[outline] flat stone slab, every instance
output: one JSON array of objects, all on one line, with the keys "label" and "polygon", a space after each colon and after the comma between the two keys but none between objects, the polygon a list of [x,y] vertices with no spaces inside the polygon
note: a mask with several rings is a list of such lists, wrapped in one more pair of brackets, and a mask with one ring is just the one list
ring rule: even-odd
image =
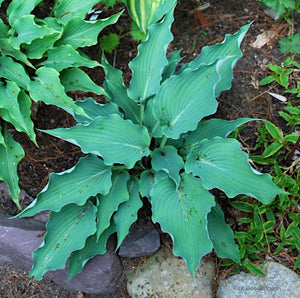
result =
[{"label": "flat stone slab", "polygon": [[256,276],[250,273],[241,272],[241,273],[234,275],[220,282],[216,297],[219,298],[260,298],[296,298],[300,297],[300,278],[295,272],[284,266],[276,262],[266,262],[262,269],[266,274],[264,277]]},{"label": "flat stone slab", "polygon": [[190,297],[208,298],[212,297],[212,283],[215,272],[214,262],[209,260],[201,261],[199,267],[196,271],[194,281],[192,278],[186,266],[185,261],[174,256],[171,252],[164,248],[162,248],[152,256],[148,258],[146,263],[139,266],[128,275],[127,289],[132,298],[149,297],[165,298]]}]

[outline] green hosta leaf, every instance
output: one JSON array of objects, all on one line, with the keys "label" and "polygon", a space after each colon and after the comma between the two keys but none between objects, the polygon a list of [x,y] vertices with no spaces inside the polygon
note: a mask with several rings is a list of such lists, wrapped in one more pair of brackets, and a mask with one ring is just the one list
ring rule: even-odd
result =
[{"label": "green hosta leaf", "polygon": [[23,53],[19,50],[14,49],[10,43],[10,39],[6,38],[0,38],[0,51],[3,56],[10,56],[22,62],[30,67],[34,68],[34,67],[29,61],[24,53]]},{"label": "green hosta leaf", "polygon": [[196,129],[192,132],[184,136],[184,148],[189,149],[196,146],[204,139],[211,139],[215,137],[215,136],[219,136],[224,138],[226,137],[237,128],[242,125],[250,121],[259,120],[257,119],[246,118],[242,118],[235,120],[230,121],[219,119],[213,118],[208,120],[204,120],[199,123]]},{"label": "green hosta leaf", "polygon": [[204,140],[200,143],[199,147],[192,150],[192,154],[188,155],[185,166],[185,170],[189,173],[199,176],[203,182],[203,186],[207,189],[218,188],[225,192],[227,196],[231,198],[239,194],[245,194],[256,198],[266,205],[271,202],[275,195],[285,193],[282,189],[273,184],[271,176],[268,174],[262,174],[252,169],[248,161],[248,155],[241,150],[239,141],[232,139],[225,139],[218,137],[216,137],[211,140]]},{"label": "green hosta leaf", "polygon": [[93,98],[87,98],[86,100],[78,101],[75,102],[75,104],[83,109],[88,116],[89,118],[79,115],[75,115],[74,117],[77,122],[88,123],[95,119],[96,117],[101,116],[108,116],[111,114],[117,114],[121,116],[121,114],[118,109],[117,105],[113,103],[100,104],[96,102]]},{"label": "green hosta leaf", "polygon": [[32,11],[38,4],[42,2],[42,0],[28,0],[24,1],[16,0],[12,0],[10,4],[7,9],[7,14],[10,25],[13,26],[16,21],[17,21],[24,16],[29,15]]},{"label": "green hosta leaf", "polygon": [[69,260],[70,266],[69,264],[68,279],[70,280],[72,277],[81,272],[82,269],[88,260],[99,254],[104,254],[106,251],[106,245],[107,241],[112,234],[116,232],[116,227],[114,223],[112,223],[101,235],[98,241],[96,234],[93,235],[87,238],[85,245],[81,250],[76,251],[70,256]]},{"label": "green hosta leaf", "polygon": [[83,20],[79,17],[74,17],[68,22],[64,28],[64,31],[61,39],[58,44],[68,44],[75,48],[89,46],[97,44],[98,40],[98,36],[101,31],[107,26],[116,23],[118,19],[123,12],[122,10],[121,12],[103,20],[101,19],[94,21],[89,21]]},{"label": "green hosta leaf", "polygon": [[80,53],[76,50],[70,45],[62,45],[60,46],[52,49],[48,51],[48,59],[41,63],[40,65],[53,68],[59,72],[65,68],[85,66],[86,67],[93,68],[101,65],[97,62],[92,60]]},{"label": "green hosta leaf", "polygon": [[71,19],[75,17],[79,17],[82,19],[84,19],[86,15],[92,8],[95,5],[100,1],[98,0],[84,0],[86,1],[78,0],[63,0],[61,1],[56,1],[56,3],[54,9],[54,14],[57,19],[63,24],[67,24]]},{"label": "green hosta leaf", "polygon": [[238,263],[240,263],[240,259],[239,250],[237,245],[234,240],[233,232],[230,227],[226,224],[224,217],[224,213],[217,203],[216,206],[212,207],[211,212],[207,215],[209,237],[213,244],[213,246],[219,258],[229,258]]},{"label": "green hosta leaf", "polygon": [[0,56],[0,76],[9,80],[13,81],[18,84],[18,86],[22,87],[22,88],[26,89],[30,79],[22,65],[16,62],[14,62],[14,60],[9,57],[2,56],[1,58]]},{"label": "green hosta leaf", "polygon": [[87,237],[94,234],[96,231],[96,220],[95,222],[96,207],[88,203],[86,205],[80,206],[73,204],[66,205],[60,212],[50,212],[50,218],[46,226],[47,232],[44,237],[44,241],[40,247],[36,250],[33,253],[34,264],[30,272],[30,276],[36,280],[40,280],[45,272],[49,270],[60,269],[65,268],[67,259],[71,253],[84,247]]},{"label": "green hosta leaf", "polygon": [[152,189],[154,182],[154,175],[153,171],[149,170],[144,170],[140,176],[139,187],[141,196],[144,197],[148,197],[146,198],[150,199],[150,190]]},{"label": "green hosta leaf", "polygon": [[103,161],[94,155],[91,154],[86,157],[81,158],[75,166],[65,171],[58,173],[51,173],[49,177],[49,181],[45,188],[40,192],[35,200],[25,209],[17,217],[33,216],[37,212],[48,209],[58,212],[66,205],[73,203],[79,205],[84,205],[89,197],[94,196],[100,193],[103,194],[107,194],[112,186],[111,177],[111,167],[104,165]]},{"label": "green hosta leaf", "polygon": [[38,38],[43,38],[44,36],[53,34],[57,32],[52,29],[45,26],[41,26],[36,23],[34,19],[35,19],[35,15],[26,15],[21,18],[17,18],[19,19],[14,23],[13,28],[17,34],[17,36],[16,37],[12,36],[11,38],[11,42],[12,46],[16,49],[20,49],[20,45],[24,43],[29,44],[34,40]]},{"label": "green hosta leaf", "polygon": [[[196,69],[200,66],[204,64],[205,65],[209,65],[213,63],[218,60],[221,60],[229,56],[238,58],[242,56],[242,52],[239,48],[242,41],[245,35],[251,24],[249,24],[242,27],[239,31],[232,35],[230,34],[226,34],[224,39],[222,43],[218,43],[212,46],[207,46],[203,47],[201,52],[199,56],[184,66],[180,69],[179,74],[188,68],[192,69]],[[231,81],[232,75],[228,77],[228,81]]]},{"label": "green hosta leaf", "polygon": [[168,63],[164,68],[162,75],[162,81],[163,81],[167,79],[172,75],[173,75],[179,62],[183,59],[180,55],[181,50],[177,50],[179,51],[172,52],[167,59],[168,59]]},{"label": "green hosta leaf", "polygon": [[105,94],[105,92],[103,88],[94,83],[86,73],[82,70],[78,68],[68,68],[63,70],[60,74],[60,78],[61,82],[64,87],[66,92],[70,91],[79,90],[88,92],[92,92],[96,94],[101,95]]},{"label": "green hosta leaf", "polygon": [[179,186],[178,185],[180,181],[180,177],[179,173],[182,168],[183,170],[184,164],[184,163],[182,159],[178,154],[176,148],[175,148],[171,146],[166,146],[163,148],[157,148],[153,151],[152,156],[151,165],[152,163],[152,168],[157,172],[161,170],[167,173],[171,179],[173,179],[177,186]]},{"label": "green hosta leaf", "polygon": [[180,256],[184,258],[191,273],[193,274],[199,264],[201,258],[206,254],[212,250],[212,244],[209,238],[207,227],[207,215],[215,204],[213,195],[203,188],[201,180],[182,172],[180,184],[178,190],[173,180],[168,177],[161,178],[155,182],[151,192],[152,216],[153,222],[159,222],[161,226],[162,230],[170,234],[174,243],[173,251],[176,256]]},{"label": "green hosta leaf", "polygon": [[97,238],[99,238],[102,233],[110,226],[111,218],[114,212],[118,210],[119,205],[129,199],[129,196],[127,188],[127,183],[129,179],[129,174],[126,172],[114,172],[112,178],[112,186],[109,193],[105,195],[97,195],[98,200],[97,213]]},{"label": "green hosta leaf", "polygon": [[61,128],[44,131],[47,133],[65,140],[81,147],[81,150],[85,153],[92,153],[103,157],[105,164],[110,165],[117,163],[125,164],[128,168],[132,168],[136,162],[144,156],[148,156],[149,152],[150,138],[146,129],[146,128],[133,124],[130,120],[124,120],[118,115],[114,114],[109,116],[103,117],[100,116],[86,125],[80,124],[70,128]]},{"label": "green hosta leaf", "polygon": [[162,131],[159,120],[155,117],[154,112],[153,106],[153,102],[151,99],[147,101],[146,107],[143,118],[144,125],[148,130],[151,136],[158,138],[160,138],[163,136]]},{"label": "green hosta leaf", "polygon": [[138,46],[138,55],[128,64],[132,71],[132,78],[130,82],[130,87],[127,89],[129,97],[137,101],[143,101],[148,97],[157,93],[160,86],[160,82],[162,78],[162,72],[164,68],[168,63],[166,56],[167,45],[173,40],[173,36],[170,30],[170,27],[173,21],[173,8],[159,24],[154,24],[149,27],[148,37],[145,42]]},{"label": "green hosta leaf", "polygon": [[160,20],[163,16],[165,14],[171,10],[176,5],[176,0],[127,0],[126,2],[127,6],[132,18],[136,24],[142,32],[146,33],[149,26],[150,25]]},{"label": "green hosta leaf", "polygon": [[139,196],[139,183],[137,179],[131,179],[128,183],[129,200],[122,203],[113,217],[113,219],[116,225],[117,232],[118,238],[117,249],[118,249],[129,231],[130,226],[137,220],[137,215],[138,211],[143,205],[143,204]]},{"label": "green hosta leaf", "polygon": [[219,65],[216,63],[208,66],[204,65],[195,70],[188,69],[179,75],[174,76],[163,82],[160,89],[157,94],[153,99],[153,103],[154,113],[159,120],[161,125],[163,134],[168,137],[174,139],[178,139],[181,134],[190,130],[194,130],[197,126],[199,121],[204,117],[214,113],[217,107],[217,102],[215,99],[214,89],[220,77],[217,70]]},{"label": "green hosta leaf", "polygon": [[55,42],[60,38],[61,34],[61,32],[54,32],[53,34],[44,36],[45,37],[35,39],[30,43],[32,44],[23,44],[22,47],[27,57],[31,59],[41,59],[44,55],[47,50],[52,49]]},{"label": "green hosta leaf", "polygon": [[127,94],[127,89],[123,82],[123,75],[121,71],[112,67],[107,61],[103,55],[101,63],[103,65],[106,76],[104,83],[105,88],[110,97],[108,100],[114,102],[124,111],[126,118],[130,119],[135,123],[140,123],[139,114],[139,108],[136,102],[130,98]]},{"label": "green hosta leaf", "polygon": [[28,96],[24,91],[20,89],[16,83],[12,81],[8,81],[6,86],[0,81],[0,101],[1,115],[3,119],[13,124],[17,130],[21,132],[25,132],[37,146],[36,137],[34,131],[34,127],[33,123],[30,118],[31,110],[30,111],[31,104],[31,100]]},{"label": "green hosta leaf", "polygon": [[28,90],[32,99],[37,102],[42,101],[46,104],[50,104],[55,105],[65,110],[71,114],[86,115],[83,109],[75,104],[72,98],[68,97],[65,93],[64,87],[61,84],[59,77],[59,73],[54,69],[45,67],[40,67],[36,72],[37,77],[34,77],[34,80],[31,80],[28,85]]},{"label": "green hosta leaf", "polygon": [[2,19],[0,19],[0,38],[7,38],[9,37],[8,30],[9,30],[8,26],[3,23]]},{"label": "green hosta leaf", "polygon": [[2,136],[0,132],[1,137],[0,152],[1,159],[0,160],[0,179],[6,182],[9,188],[10,193],[13,199],[17,206],[21,209],[19,202],[19,197],[20,189],[18,183],[17,166],[20,160],[25,156],[25,152],[20,144],[14,141],[12,135],[7,132],[7,129],[4,129],[4,135]]},{"label": "green hosta leaf", "polygon": [[109,35],[103,35],[100,40],[100,48],[105,51],[111,54],[112,54],[113,51],[119,46],[120,42],[120,37],[118,34],[114,33],[110,33]]}]

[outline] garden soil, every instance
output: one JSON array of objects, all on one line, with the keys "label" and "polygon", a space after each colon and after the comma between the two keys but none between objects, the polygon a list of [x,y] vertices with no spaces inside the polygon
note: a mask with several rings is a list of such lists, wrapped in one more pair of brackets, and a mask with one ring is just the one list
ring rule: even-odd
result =
[{"label": "garden soil", "polygon": [[[210,6],[204,10],[198,10],[205,1],[187,0],[179,0],[175,13],[175,21],[172,27],[174,39],[168,51],[182,49],[183,63],[190,61],[200,53],[203,46],[212,45],[223,40],[225,34],[234,33],[245,23],[253,22],[242,44],[243,57],[238,62],[234,70],[234,77],[231,90],[222,92],[218,100],[219,104],[217,116],[224,119],[236,119],[240,117],[264,118],[272,121],[284,131],[286,131],[285,124],[278,115],[278,111],[283,109],[286,104],[270,96],[267,92],[269,87],[259,87],[259,81],[268,74],[267,63],[280,64],[288,57],[280,53],[277,40],[291,33],[291,28],[283,21],[276,22],[270,17],[264,14],[264,10],[256,0],[214,0],[206,1]],[[11,127],[15,140],[21,143],[26,152],[26,156],[20,163],[18,169],[20,187],[33,197],[47,184],[49,173],[62,171],[74,166],[81,155],[79,148],[63,141],[37,131],[37,140],[39,148],[35,147],[26,135],[14,131]],[[25,272],[10,265],[0,267],[0,297],[75,297],[129,297],[126,291],[126,273],[122,279],[118,288],[114,293],[107,295],[98,295],[67,291],[57,286],[50,280],[45,278],[41,281],[34,281],[29,284],[28,276]],[[122,36],[120,46],[107,58],[111,63],[124,72],[124,80],[128,84],[131,74],[127,64],[136,54],[137,43],[131,39],[129,32],[130,24],[128,15],[124,14],[117,24],[106,29],[101,33],[114,32]],[[32,117],[36,128],[43,129],[49,129],[59,127],[70,127],[75,123],[72,117],[56,107],[40,104],[34,106]],[[256,128],[257,122],[248,124],[239,134],[239,139],[247,153],[252,154],[257,134]],[[256,40],[258,35],[272,29],[274,35],[261,48],[256,48],[252,45]],[[232,228],[236,228],[236,211],[232,211],[224,201],[222,205],[228,223]],[[0,202],[0,210],[11,215],[17,214],[18,210],[11,200]],[[101,84],[104,78],[103,72],[99,67],[87,71],[96,83]],[[216,258],[217,269],[216,281],[226,277],[231,272],[230,268],[219,270],[221,260]],[[35,10],[37,17],[45,17],[53,1],[44,1],[45,5]],[[84,51],[91,57],[99,61],[101,57],[99,46],[93,46]],[[92,95],[99,103],[104,99],[95,95],[76,92],[69,94],[77,101]],[[126,272],[140,263],[140,259],[126,259],[122,260]],[[108,16],[124,7],[120,4],[104,13],[102,17]],[[5,16],[5,6],[9,1],[5,1],[0,11],[1,18]],[[270,90],[275,93],[282,94],[282,89],[278,86]],[[170,239],[163,234],[163,243],[170,245]],[[288,258],[280,260],[287,266],[292,267]],[[25,200],[21,202],[23,208],[29,204],[31,200]],[[267,168],[257,170],[273,171]]]}]

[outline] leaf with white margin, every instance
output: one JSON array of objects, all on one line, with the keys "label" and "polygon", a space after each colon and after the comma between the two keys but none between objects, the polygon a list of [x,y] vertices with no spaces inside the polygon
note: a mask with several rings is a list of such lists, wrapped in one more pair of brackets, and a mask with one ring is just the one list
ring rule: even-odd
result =
[{"label": "leaf with white margin", "polygon": [[76,251],[70,256],[69,261],[68,279],[69,281],[72,277],[81,272],[82,269],[88,260],[99,254],[104,254],[106,251],[106,244],[109,238],[112,234],[116,232],[116,225],[112,222],[108,228],[101,234],[99,240],[95,234],[87,238],[85,245],[81,250]]},{"label": "leaf with white margin", "polygon": [[153,223],[159,222],[163,231],[169,233],[174,242],[173,253],[177,256],[183,257],[192,275],[198,266],[201,258],[212,250],[213,247],[207,231],[207,215],[215,204],[214,197],[202,185],[201,179],[195,177],[189,174],[182,173],[179,187],[177,188],[173,180],[168,177],[162,178],[156,181],[151,192],[152,216]]},{"label": "leaf with white margin", "polygon": [[65,171],[58,173],[51,173],[49,177],[49,182],[42,191],[38,194],[36,199],[20,213],[17,215],[20,217],[33,216],[34,214],[43,210],[52,210],[58,212],[66,205],[73,203],[81,206],[85,204],[89,197],[94,196],[100,193],[103,194],[107,194],[112,186],[111,177],[112,174],[111,167],[105,165],[102,160],[91,154],[82,158],[81,158],[75,166]]},{"label": "leaf with white margin", "polygon": [[38,249],[33,252],[33,256],[34,264],[30,272],[30,276],[36,280],[41,280],[45,272],[49,270],[61,269],[65,267],[67,259],[72,252],[83,248],[88,237],[96,232],[96,220],[95,222],[96,207],[89,202],[81,207],[75,204],[70,204],[64,207],[58,212],[51,212],[49,220],[46,226],[47,232],[44,237],[44,241]]},{"label": "leaf with white margin", "polygon": [[184,161],[179,154],[178,156],[177,149],[171,146],[166,146],[163,148],[156,148],[152,153],[151,157],[152,157],[151,161],[152,167],[157,172],[162,170],[163,171],[167,173],[171,179],[173,179],[177,186],[179,186],[178,185],[180,181],[180,177],[179,173],[181,169],[183,169],[184,165]]},{"label": "leaf with white margin", "polygon": [[183,148],[190,151],[193,147],[197,146],[203,139],[211,139],[217,136],[225,138],[238,127],[250,121],[260,120],[259,119],[249,118],[241,118],[234,120],[225,120],[213,118],[212,119],[204,120],[200,122],[195,130],[183,136],[184,144]]},{"label": "leaf with white margin", "polygon": [[104,195],[97,195],[98,202],[97,209],[97,238],[99,238],[102,233],[108,228],[110,224],[111,218],[114,212],[118,210],[119,205],[129,199],[129,196],[127,187],[127,183],[129,179],[129,174],[126,172],[113,172],[112,179],[112,186],[108,194]]},{"label": "leaf with white margin", "polygon": [[73,17],[79,17],[82,19],[84,19],[89,11],[91,11],[92,7],[98,3],[99,3],[99,0],[84,0],[86,1],[78,0],[65,0],[61,1],[56,1],[54,8],[54,14],[58,21],[63,24],[67,24]]},{"label": "leaf with white margin", "polygon": [[203,185],[206,189],[210,189],[217,188],[225,192],[228,197],[232,198],[239,194],[245,194],[255,198],[265,204],[269,204],[277,194],[287,193],[278,187],[272,181],[270,174],[263,174],[256,171],[251,167],[248,161],[248,155],[241,150],[239,141],[232,139],[225,139],[220,137],[216,137],[210,140],[205,139],[200,143],[198,147],[193,148],[192,153],[188,155],[185,165],[186,172],[198,176],[202,179]]},{"label": "leaf with white margin", "polygon": [[130,227],[137,219],[137,215],[138,211],[143,205],[143,204],[139,196],[139,180],[132,178],[128,183],[129,200],[122,203],[113,217],[113,219],[116,225],[118,240],[116,249],[118,249],[122,243],[124,239],[129,232]]},{"label": "leaf with white margin", "polygon": [[196,129],[199,121],[204,117],[215,113],[217,106],[217,102],[215,99],[215,87],[220,79],[218,71],[223,61],[217,61],[219,62],[209,65],[204,65],[195,70],[187,69],[182,73],[172,77],[163,82],[156,96],[152,99],[153,103],[154,113],[156,117],[160,122],[163,134],[169,138],[178,139],[181,133]]},{"label": "leaf with white margin", "polygon": [[77,124],[76,126],[69,128],[59,128],[51,130],[40,130],[49,134],[60,138],[79,146],[84,153],[92,153],[103,157],[105,164],[112,165],[115,163],[125,164],[128,168],[132,168],[136,162],[144,156],[148,156],[149,152],[150,138],[148,134],[147,129],[141,126],[134,124],[129,120],[124,120],[119,115],[114,114],[104,117],[100,116],[96,118],[88,124]]},{"label": "leaf with white margin", "polygon": [[150,96],[155,95],[160,87],[160,82],[162,78],[162,73],[164,68],[168,63],[166,53],[168,45],[172,40],[173,36],[170,30],[171,25],[174,19],[173,16],[174,7],[171,9],[160,23],[149,25],[147,40],[138,46],[138,54],[129,64],[129,66],[132,71],[132,77],[129,88],[127,90],[128,96],[135,101],[143,101]]},{"label": "leaf with white margin", "polygon": [[48,51],[48,55],[47,59],[39,64],[38,66],[43,66],[55,69],[59,72],[64,69],[72,67],[77,67],[84,66],[89,68],[93,68],[101,65],[96,61],[92,60],[83,54],[79,52],[70,45],[62,45],[52,49]]},{"label": "leaf with white margin", "polygon": [[65,92],[64,88],[61,84],[59,77],[59,73],[53,68],[41,67],[36,72],[37,77],[34,77],[34,80],[31,80],[28,85],[28,90],[31,98],[36,102],[41,101],[48,105],[55,105],[65,110],[72,115],[76,114],[81,115],[87,116],[82,108],[76,105],[75,104],[72,98],[67,96]]},{"label": "leaf with white margin", "polygon": [[95,119],[96,117],[101,116],[108,116],[111,114],[117,114],[121,116],[123,115],[120,113],[117,105],[113,103],[109,103],[101,104],[96,102],[93,98],[90,97],[85,100],[79,101],[75,101],[75,105],[76,105],[82,108],[88,116],[89,117],[87,117],[80,115],[75,115],[74,117],[77,122],[88,123]]},{"label": "leaf with white margin", "polygon": [[0,153],[1,158],[0,161],[0,179],[6,182],[9,188],[9,190],[13,200],[20,210],[21,208],[19,201],[19,197],[20,189],[18,184],[19,178],[17,172],[17,166],[19,162],[25,155],[25,153],[22,147],[19,143],[15,142],[12,135],[8,133],[5,127],[3,137],[1,134]]},{"label": "leaf with white margin", "polygon": [[236,262],[236,263],[240,263],[240,256],[238,246],[235,242],[233,232],[231,228],[226,224],[223,211],[216,202],[216,206],[212,207],[211,212],[207,215],[208,225],[208,229],[209,237],[213,244],[213,246],[219,258],[229,258]]},{"label": "leaf with white margin", "polygon": [[69,68],[62,70],[60,73],[60,78],[61,82],[64,87],[66,92],[70,91],[79,90],[87,92],[92,92],[96,94],[101,95],[106,94],[103,88],[99,86],[95,83],[92,80],[84,71],[78,68]]},{"label": "leaf with white margin", "polygon": [[68,22],[64,28],[63,34],[60,40],[56,45],[65,44],[69,44],[75,48],[81,47],[85,47],[97,44],[98,40],[98,36],[101,31],[106,27],[117,22],[120,16],[124,10],[107,18],[94,21],[86,21],[79,17],[74,17]]}]

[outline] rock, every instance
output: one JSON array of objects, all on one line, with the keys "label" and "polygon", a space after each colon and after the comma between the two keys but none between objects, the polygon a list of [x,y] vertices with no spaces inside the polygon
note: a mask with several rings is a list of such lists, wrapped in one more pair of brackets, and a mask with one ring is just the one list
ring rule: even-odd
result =
[{"label": "rock", "polygon": [[[12,264],[17,267],[29,271],[33,263],[32,252],[40,246],[43,240],[44,228],[44,223],[31,219],[7,219],[9,217],[0,213],[0,265],[4,265],[8,263]],[[68,290],[79,290],[88,293],[110,293],[114,291],[122,274],[122,268],[120,260],[114,251],[115,243],[111,238],[108,242],[107,253],[103,255],[98,255],[88,261],[81,273],[73,277],[69,283],[67,280],[67,269],[57,270],[48,272],[47,275],[52,278],[54,282]]]},{"label": "rock", "polygon": [[148,222],[144,224],[136,224],[131,226],[129,233],[124,240],[120,246],[118,254],[123,257],[129,257],[131,258],[143,256],[149,256],[156,252],[160,247],[160,238],[159,234],[155,228],[154,224]]},{"label": "rock", "polygon": [[103,255],[98,255],[88,261],[85,265],[81,272],[75,276],[69,281],[67,279],[67,275],[68,269],[63,269],[59,270],[51,271],[46,274],[49,277],[58,285],[66,289],[71,290],[81,291],[87,293],[107,294],[111,293],[115,291],[122,274],[122,268],[121,263],[118,257],[114,252],[115,245],[110,241],[108,240],[107,253]]},{"label": "rock", "polygon": [[196,271],[194,281],[192,278],[186,266],[185,261],[174,256],[169,251],[163,248],[149,258],[145,264],[139,266],[128,275],[127,289],[132,298],[137,297],[157,297],[161,298],[168,297],[202,297],[200,298],[212,297],[212,291],[211,286],[215,271],[214,261],[201,261],[199,267]]},{"label": "rock", "polygon": [[266,275],[262,277],[243,272],[232,276],[220,282],[217,293],[217,298],[225,298],[229,297],[234,298],[248,298],[252,297],[261,298],[277,297],[284,298],[294,298],[299,297],[300,289],[300,279],[296,273],[288,268],[278,263],[270,261],[263,266],[263,269]]}]

